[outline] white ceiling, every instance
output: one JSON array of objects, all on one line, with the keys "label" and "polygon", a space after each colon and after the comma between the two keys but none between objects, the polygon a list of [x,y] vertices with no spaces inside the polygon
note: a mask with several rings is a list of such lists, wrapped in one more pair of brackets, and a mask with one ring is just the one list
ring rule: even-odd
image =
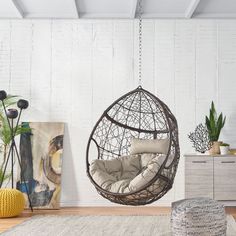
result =
[{"label": "white ceiling", "polygon": [[[0,18],[58,18],[64,19],[67,18],[71,19],[78,18],[135,18],[137,15],[137,6],[138,0],[0,0]],[[236,18],[236,0],[142,0],[143,10],[143,18]]]}]

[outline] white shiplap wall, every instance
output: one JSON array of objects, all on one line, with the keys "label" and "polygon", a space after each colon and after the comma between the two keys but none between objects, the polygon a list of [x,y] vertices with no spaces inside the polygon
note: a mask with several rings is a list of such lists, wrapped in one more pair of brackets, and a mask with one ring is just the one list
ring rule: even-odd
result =
[{"label": "white shiplap wall", "polygon": [[[98,21],[79,20],[0,20],[0,89],[4,89],[13,94],[21,95],[30,101],[31,107],[24,115],[24,119],[35,121],[66,121],[65,147],[63,167],[62,205],[112,205],[97,194],[87,177],[85,171],[85,151],[88,137],[92,127],[105,108],[121,95],[137,86],[138,25],[137,21],[127,20],[104,20]],[[145,20],[143,28],[143,87],[154,93],[167,103],[177,118],[179,123],[181,154],[191,151],[191,147],[187,135],[200,122],[204,121],[204,116],[208,111],[211,100],[215,101],[217,107],[227,115],[227,122],[222,134],[221,139],[236,146],[236,92],[236,20]],[[175,200],[184,197],[184,162],[182,156],[180,163],[174,187],[167,195],[155,204],[168,205]]]}]

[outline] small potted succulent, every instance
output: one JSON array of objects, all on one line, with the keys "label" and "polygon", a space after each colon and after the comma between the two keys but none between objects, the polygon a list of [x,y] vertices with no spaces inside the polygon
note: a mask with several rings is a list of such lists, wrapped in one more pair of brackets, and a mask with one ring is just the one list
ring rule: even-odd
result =
[{"label": "small potted succulent", "polygon": [[208,130],[210,142],[212,143],[212,146],[210,150],[209,149],[209,153],[213,155],[215,154],[219,154],[220,152],[220,146],[222,142],[220,142],[218,141],[220,134],[221,131],[224,126],[226,118],[225,116],[224,118],[222,112],[218,117],[215,107],[214,103],[212,100],[209,117],[206,116],[205,120],[206,126]]},{"label": "small potted succulent", "polygon": [[227,155],[229,153],[229,149],[230,145],[226,143],[222,143],[221,145],[220,143],[220,154],[223,155]]}]

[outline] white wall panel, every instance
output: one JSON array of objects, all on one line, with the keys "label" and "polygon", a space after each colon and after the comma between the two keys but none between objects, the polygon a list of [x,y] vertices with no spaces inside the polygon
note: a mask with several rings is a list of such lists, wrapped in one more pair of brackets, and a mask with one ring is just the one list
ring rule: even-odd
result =
[{"label": "white wall panel", "polygon": [[103,21],[101,22],[97,21],[93,24],[92,47],[92,80],[93,98],[92,105],[93,125],[102,114],[104,109],[108,107],[112,102],[112,91],[113,85],[112,74],[113,66],[112,68],[113,48],[113,25],[112,21]]},{"label": "white wall panel", "polygon": [[[133,65],[134,67],[133,58],[134,49],[133,36],[133,21],[114,21],[113,24],[113,59],[112,63],[113,71],[112,69],[113,87],[113,98],[115,99],[121,96],[125,93],[134,88],[134,80]],[[127,68],[131,68],[128,71]]]},{"label": "white wall panel", "polygon": [[177,186],[178,191],[175,192],[175,197],[178,199],[183,197],[184,191],[184,185],[182,184],[184,181],[184,164],[183,155],[185,151],[190,149],[191,145],[188,139],[187,135],[190,131],[194,129],[195,125],[195,115],[196,117],[195,104],[196,99],[195,96],[195,83],[196,79],[195,68],[195,56],[196,58],[195,49],[196,43],[195,45],[196,22],[188,21],[177,21],[175,28],[175,38],[174,59],[175,81],[175,101],[176,117],[178,122],[179,132],[179,137],[181,152],[181,156],[175,182],[175,186]]},{"label": "white wall panel", "polygon": [[51,53],[51,48],[52,44],[51,39],[52,34],[51,33],[51,25],[46,21],[34,21],[32,24],[32,37],[31,68],[31,89],[30,87],[31,100],[30,111],[32,120],[36,120],[40,119],[42,121],[46,121],[50,119],[51,109],[51,105],[50,101],[51,95],[51,66],[52,62]]},{"label": "white wall panel", "polygon": [[164,101],[173,112],[175,112],[175,74],[174,51],[175,43],[174,39],[175,35],[175,22],[168,20],[161,21],[155,21],[155,46],[154,51],[155,63],[154,74],[155,92],[158,97]]},{"label": "white wall panel", "polygon": [[218,61],[219,65],[218,70],[218,97],[219,103],[218,101],[218,106],[223,112],[227,117],[226,124],[221,136],[221,139],[234,144],[233,146],[235,147],[236,137],[235,138],[236,126],[235,122],[236,110],[236,95],[235,91],[236,85],[236,81],[235,77],[236,71],[236,26],[235,28],[236,20],[229,21],[231,22],[225,21],[220,21],[218,24],[218,52],[219,56]]},{"label": "white wall panel", "polygon": [[[153,48],[154,58],[154,73],[155,93],[160,99],[166,103],[173,113],[175,113],[175,92],[174,61],[174,43],[175,21],[164,20],[162,21],[155,21],[154,50]],[[175,185],[174,185],[173,189],[168,192],[159,202],[170,202],[174,201]]]},{"label": "white wall panel", "polygon": [[[52,20],[13,21],[5,20],[0,22],[0,80],[1,88],[30,100],[32,106],[25,114],[24,119],[39,121],[59,121],[66,122],[65,149],[63,166],[62,203],[68,206],[103,205],[108,206],[112,204],[99,196],[96,192],[86,176],[85,163],[85,154],[88,137],[94,124],[107,106],[124,93],[138,86],[137,68],[138,62],[138,21],[124,20],[79,21],[75,20]],[[236,66],[236,38],[235,21],[199,20],[194,21],[174,20],[146,20],[143,26],[143,87],[152,91],[166,103],[177,117],[179,126],[181,153],[181,159],[173,190],[161,200],[154,204],[163,205],[169,205],[172,201],[184,197],[184,169],[183,154],[192,150],[187,134],[194,129],[196,124],[203,121],[206,113],[208,113],[210,102],[214,100],[218,109],[222,110],[227,116],[227,122],[221,138],[234,146],[236,128],[235,124],[236,112],[235,82]]]},{"label": "white wall panel", "polygon": [[196,124],[200,123],[205,122],[205,117],[201,114],[209,114],[209,107],[212,101],[217,102],[217,80],[218,76],[217,69],[217,29],[215,21],[204,20],[202,21],[197,21],[196,24]]},{"label": "white wall panel", "polygon": [[10,21],[0,21],[0,82],[2,89],[4,89],[9,90],[10,86],[10,82],[11,72],[10,68],[11,62],[11,25]]},{"label": "white wall panel", "polygon": [[13,20],[9,23],[11,24],[10,28],[11,32],[11,61],[10,68],[11,72],[10,83],[10,93],[19,95],[19,94],[27,98],[27,99],[31,99],[31,73],[32,39],[32,21],[21,21]]},{"label": "white wall panel", "polygon": [[51,101],[50,99],[52,109],[50,111],[51,119],[56,121],[60,120],[65,122],[69,122],[71,117],[71,111],[69,110],[65,112],[65,110],[71,102],[71,82],[72,72],[71,74],[72,68],[72,26],[71,22],[66,22],[58,20],[59,21],[52,21],[52,47],[51,52],[52,56],[51,75]]},{"label": "white wall panel", "polygon": [[155,54],[154,56],[155,50],[155,21],[149,20],[148,21],[144,21],[143,25],[142,34],[142,40],[143,44],[142,49],[142,86],[148,90],[153,93],[155,90],[154,70],[155,66]]}]

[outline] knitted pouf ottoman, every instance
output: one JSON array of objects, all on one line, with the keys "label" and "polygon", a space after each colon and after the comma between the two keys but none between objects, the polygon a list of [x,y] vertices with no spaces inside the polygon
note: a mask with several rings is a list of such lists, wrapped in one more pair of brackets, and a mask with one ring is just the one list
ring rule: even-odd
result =
[{"label": "knitted pouf ottoman", "polygon": [[172,235],[175,236],[226,236],[227,222],[224,206],[220,203],[214,200],[207,198],[194,198],[182,200],[172,203],[171,224]]},{"label": "knitted pouf ottoman", "polygon": [[13,217],[18,215],[23,211],[25,203],[24,194],[19,191],[15,189],[0,189],[0,218],[9,217]]}]

